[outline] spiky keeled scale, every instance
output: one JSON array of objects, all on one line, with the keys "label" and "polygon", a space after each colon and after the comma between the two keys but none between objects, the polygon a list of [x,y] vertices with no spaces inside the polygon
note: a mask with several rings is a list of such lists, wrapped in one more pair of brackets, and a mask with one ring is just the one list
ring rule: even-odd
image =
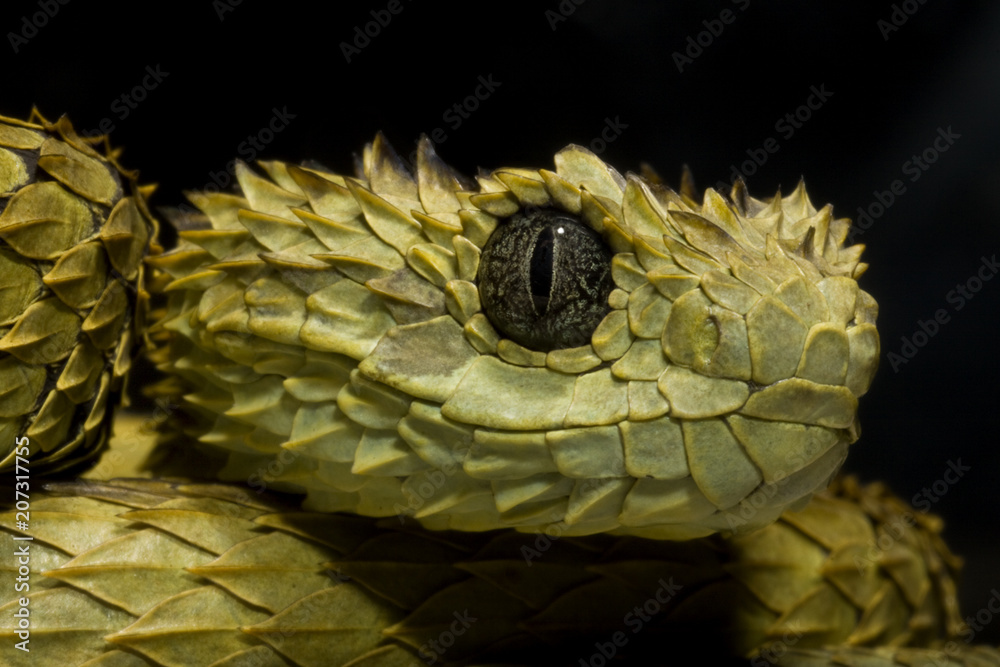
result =
[{"label": "spiky keeled scale", "polygon": [[800,649],[792,648],[777,655],[767,663],[784,667],[1000,667],[1000,650],[991,647],[969,646],[951,641],[946,649],[880,648],[862,648]]},{"label": "spiky keeled scale", "polygon": [[[364,174],[354,178],[274,162],[263,164],[272,181],[241,165],[236,174],[243,195],[197,194],[191,199],[206,215],[179,220],[181,246],[152,262],[173,278],[160,328],[166,346],[157,356],[163,370],[182,376],[196,389],[186,399],[201,418],[200,440],[227,451],[222,477],[307,493],[306,508],[376,515],[412,514],[429,528],[542,530],[549,526],[569,535],[603,531],[682,539],[729,530],[748,531],[765,525],[827,483],[857,436],[856,408],[873,375],[878,355],[874,300],[857,286],[860,247],[843,248],[849,223],[813,207],[801,183],[790,196],[757,201],[738,182],[727,199],[709,188],[701,203],[632,174],[625,179],[585,149],[572,145],[555,156],[555,170],[504,169],[480,176],[475,190],[440,161],[427,139],[420,142],[414,176],[380,136],[364,152]],[[525,348],[501,336],[482,312],[475,282],[480,250],[502,216],[533,206],[550,206],[581,217],[613,249],[611,311],[594,331],[590,345],[545,353]],[[660,463],[652,442],[680,444],[687,466]],[[426,431],[455,434],[446,440],[416,436]]]},{"label": "spiky keeled scale", "polygon": [[[240,664],[351,665],[412,664],[436,650],[433,644],[461,618],[469,623],[436,658],[443,664],[503,660],[506,664],[587,658],[597,643],[625,630],[630,655],[662,654],[664,647],[691,647],[703,659],[734,654],[770,656],[793,639],[797,650],[821,645],[934,644],[960,632],[952,579],[958,564],[940,540],[940,520],[913,512],[878,486],[862,488],[848,479],[816,497],[804,511],[787,513],[775,523],[752,535],[673,542],[609,536],[524,535],[509,531],[482,533],[432,532],[398,520],[295,511],[240,486],[116,479],[105,482],[52,483],[31,495],[31,654],[9,651],[13,664],[50,665],[107,664],[145,665]],[[134,471],[136,436],[150,430],[120,419],[116,446],[94,473],[113,474]],[[19,594],[10,586],[0,599],[0,640],[13,643]],[[20,536],[13,510],[0,514],[0,533]],[[636,633],[637,607],[647,616]],[[3,568],[16,569],[16,559],[5,559]]]},{"label": "spiky keeled scale", "polygon": [[25,445],[31,455],[32,471],[63,468],[89,458],[107,438],[111,410],[117,402],[146,318],[143,256],[156,247],[156,225],[144,203],[151,189],[137,187],[134,174],[123,170],[105,138],[83,139],[65,117],[52,124],[35,111],[30,122],[0,117],[0,472],[14,469],[16,445]]}]

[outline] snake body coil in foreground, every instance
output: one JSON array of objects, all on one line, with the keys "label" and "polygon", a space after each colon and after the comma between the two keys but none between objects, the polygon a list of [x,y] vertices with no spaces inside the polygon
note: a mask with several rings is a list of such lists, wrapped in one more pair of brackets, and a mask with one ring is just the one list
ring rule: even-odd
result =
[{"label": "snake body coil in foreground", "polygon": [[[35,644],[53,664],[134,665],[372,665],[509,660],[575,664],[658,651],[734,655],[785,664],[820,664],[838,658],[803,650],[828,645],[939,645],[962,632],[953,600],[956,563],[938,537],[940,525],[876,491],[845,483],[806,506],[836,473],[857,433],[856,408],[878,365],[877,304],[859,286],[861,246],[844,247],[850,222],[814,208],[801,184],[788,196],[757,201],[739,181],[726,197],[709,188],[698,203],[688,179],[678,193],[640,175],[622,176],[587,150],[572,145],[555,155],[555,170],[499,169],[470,182],[442,163],[424,138],[413,173],[380,136],[366,148],[356,177],[277,162],[236,166],[240,192],[189,194],[200,213],[173,214],[179,245],[160,254],[144,195],[110,150],[99,153],[63,120],[53,124],[38,116],[32,124],[0,118],[0,179],[6,190],[0,224],[5,283],[0,291],[0,370],[10,390],[0,393],[0,431],[11,444],[28,440],[34,464],[57,469],[77,461],[105,439],[108,406],[128,368],[133,339],[148,336],[149,356],[170,376],[153,390],[183,404],[185,435],[171,440],[172,448],[195,447],[218,463],[217,477],[250,487],[143,481],[53,484],[36,501],[32,529],[18,528],[13,510],[0,521],[5,532],[35,535]],[[304,513],[264,500],[264,490],[305,494]],[[149,334],[143,330],[147,282],[161,303]],[[16,638],[15,598],[1,608],[5,642]],[[897,650],[853,658],[864,664],[908,658]],[[136,449],[121,433],[110,453],[128,461]],[[147,244],[155,277],[146,282],[138,258]],[[958,660],[996,659],[966,651]]]}]

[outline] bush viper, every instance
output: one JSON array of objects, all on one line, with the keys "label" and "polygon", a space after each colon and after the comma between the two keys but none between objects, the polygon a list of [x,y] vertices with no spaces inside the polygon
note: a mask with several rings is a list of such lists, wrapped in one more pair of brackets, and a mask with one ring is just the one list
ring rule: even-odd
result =
[{"label": "bush viper", "polygon": [[[169,376],[154,391],[183,402],[185,436],[170,441],[217,457],[217,477],[249,485],[114,480],[105,484],[53,483],[35,494],[31,529],[18,528],[15,510],[1,516],[4,532],[34,537],[34,655],[15,651],[13,660],[103,665],[400,664],[507,660],[592,665],[690,641],[703,656],[742,655],[780,664],[891,664],[929,657],[900,650],[815,652],[823,645],[937,645],[963,631],[954,602],[955,560],[939,540],[940,523],[914,513],[881,490],[845,481],[806,504],[834,475],[859,432],[855,410],[878,365],[877,304],[857,286],[862,246],[843,247],[850,223],[812,205],[801,182],[791,195],[755,200],[740,180],[725,196],[709,188],[699,200],[687,174],[676,192],[650,174],[622,176],[586,149],[571,146],[556,154],[554,169],[499,169],[470,181],[445,165],[423,138],[414,165],[406,165],[381,136],[364,149],[355,177],[336,175],[315,164],[260,163],[266,177],[239,163],[239,192],[189,194],[200,212],[173,213],[179,245],[161,255],[145,196],[110,148],[99,152],[68,125],[37,116],[28,123],[0,118],[0,173],[6,194],[0,219],[3,271],[0,413],[13,467],[22,441],[38,463],[60,468],[102,443],[111,388],[123,379],[147,297],[139,255],[148,244],[160,306],[148,353]],[[133,467],[136,432],[124,429],[110,453]],[[6,598],[3,635],[14,645],[20,600]],[[306,494],[303,512],[269,500],[264,490]],[[997,659],[991,652],[951,652],[958,665]]]}]

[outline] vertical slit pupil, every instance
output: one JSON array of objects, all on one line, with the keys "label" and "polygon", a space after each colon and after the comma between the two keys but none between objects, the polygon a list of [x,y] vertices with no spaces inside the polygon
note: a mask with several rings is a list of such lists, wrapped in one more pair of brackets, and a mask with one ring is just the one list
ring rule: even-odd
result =
[{"label": "vertical slit pupil", "polygon": [[537,312],[541,315],[546,312],[548,305],[552,288],[553,268],[554,235],[551,225],[547,225],[540,232],[535,243],[530,264],[530,290]]}]

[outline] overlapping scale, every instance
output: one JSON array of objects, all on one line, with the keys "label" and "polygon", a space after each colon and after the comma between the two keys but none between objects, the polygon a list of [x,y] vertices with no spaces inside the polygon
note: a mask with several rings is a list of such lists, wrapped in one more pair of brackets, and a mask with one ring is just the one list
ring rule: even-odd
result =
[{"label": "overlapping scale", "polygon": [[[408,665],[564,664],[567,657],[588,656],[624,628],[629,640],[616,651],[631,664],[660,656],[718,665],[737,656],[780,665],[822,665],[987,664],[996,653],[958,641],[967,633],[955,604],[956,559],[940,541],[941,520],[915,512],[877,485],[862,488],[849,478],[818,495],[805,510],[788,513],[756,533],[725,538],[715,535],[685,542],[606,536],[572,537],[570,531],[546,534],[431,532],[398,520],[303,512],[238,485],[140,479],[53,483],[32,495],[31,652],[7,649],[4,664],[171,666],[204,665]],[[715,511],[689,476],[672,479],[640,479],[624,503],[624,515],[636,531],[657,524],[665,511],[693,522]],[[551,508],[568,486],[555,472],[538,472],[529,488],[503,479],[455,483],[451,508],[472,514],[500,498],[527,521],[538,517],[531,507]],[[528,466],[547,457],[544,433],[493,433],[475,438],[472,461],[502,478],[502,465]],[[573,527],[601,525],[603,504],[621,502],[622,481],[573,482]],[[16,644],[21,594],[12,587],[0,594],[0,637]],[[0,510],[0,536],[24,538],[9,500]],[[106,458],[97,468],[111,474],[135,474],[135,460]],[[112,454],[137,445],[134,435],[112,444]],[[134,432],[142,416],[123,419],[121,433]],[[440,497],[428,497],[420,510],[443,508]]]},{"label": "overlapping scale", "polygon": [[68,467],[92,457],[107,439],[112,409],[117,405],[135,353],[143,339],[147,305],[145,255],[156,250],[157,225],[145,205],[151,189],[137,186],[134,173],[124,171],[104,137],[85,139],[78,135],[66,117],[50,123],[36,111],[29,122],[0,116],[0,386],[0,471],[12,471],[18,461],[34,474]]},{"label": "overlapping scale", "polygon": [[[748,532],[765,525],[827,484],[857,435],[856,408],[874,373],[878,354],[875,302],[857,287],[860,247],[843,248],[847,223],[812,205],[801,182],[790,195],[757,201],[740,181],[727,196],[710,189],[696,202],[688,174],[679,193],[640,175],[621,175],[583,147],[571,146],[555,155],[555,170],[512,168],[480,173],[474,186],[445,165],[425,138],[419,144],[414,175],[380,135],[363,153],[362,172],[352,178],[277,162],[261,164],[268,178],[240,165],[242,195],[193,195],[207,224],[182,232],[179,247],[154,261],[170,277],[158,356],[161,368],[185,378],[202,413],[200,439],[210,446],[226,442],[228,479],[254,474],[266,486],[307,494],[306,508],[411,515],[432,528],[610,531],[664,538],[688,538],[720,531]],[[537,207],[559,208],[598,232],[612,251],[610,309],[583,347],[540,352],[506,339],[480,309],[478,279],[479,252],[506,215]],[[752,501],[763,504],[750,520],[733,521]],[[321,379],[325,367],[334,368],[332,384]],[[195,390],[212,385],[211,399]]]}]

